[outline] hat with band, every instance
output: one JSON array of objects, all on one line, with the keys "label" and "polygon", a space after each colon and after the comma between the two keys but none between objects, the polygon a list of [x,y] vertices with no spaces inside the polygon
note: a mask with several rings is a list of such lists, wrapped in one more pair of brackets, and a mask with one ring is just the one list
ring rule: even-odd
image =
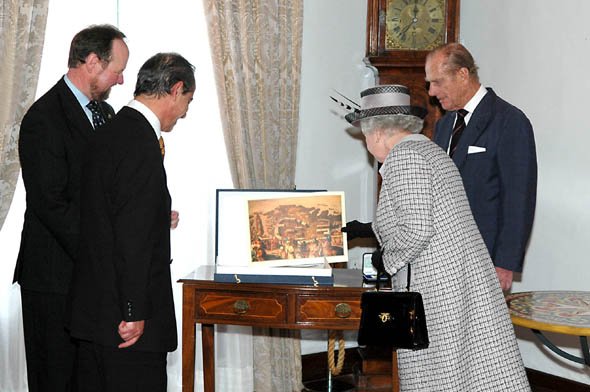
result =
[{"label": "hat with band", "polygon": [[348,122],[357,127],[360,125],[360,121],[366,118],[378,116],[391,115],[410,115],[418,117],[422,119],[426,116],[427,111],[424,107],[410,106],[410,99],[409,90],[406,86],[400,85],[381,85],[369,88],[361,92],[361,103],[360,108],[346,115],[345,118]]}]

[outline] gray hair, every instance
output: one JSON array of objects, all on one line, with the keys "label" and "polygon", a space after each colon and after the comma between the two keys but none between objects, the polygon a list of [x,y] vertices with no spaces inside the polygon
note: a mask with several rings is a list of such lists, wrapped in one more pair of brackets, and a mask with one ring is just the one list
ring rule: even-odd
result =
[{"label": "gray hair", "polygon": [[191,64],[183,57],[176,53],[158,53],[147,60],[139,70],[134,95],[135,97],[142,95],[161,97],[171,93],[172,88],[178,81],[183,82],[183,94],[195,91],[195,79],[194,75],[195,67]]},{"label": "gray hair", "polygon": [[387,115],[370,117],[360,120],[361,129],[364,135],[370,134],[377,129],[381,129],[387,134],[393,134],[402,131],[407,131],[416,134],[421,132],[423,128],[424,120],[412,115],[398,114],[400,115]]},{"label": "gray hair", "polygon": [[453,73],[458,72],[461,68],[465,68],[469,71],[470,78],[479,83],[478,68],[472,55],[461,43],[449,43],[441,46],[428,53],[427,60],[440,53],[444,59],[443,65],[447,72]]}]

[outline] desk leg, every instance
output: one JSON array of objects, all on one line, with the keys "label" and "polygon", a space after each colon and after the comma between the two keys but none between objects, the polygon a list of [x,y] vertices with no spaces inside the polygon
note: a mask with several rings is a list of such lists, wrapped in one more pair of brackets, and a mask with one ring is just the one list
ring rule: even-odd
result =
[{"label": "desk leg", "polygon": [[182,392],[194,392],[195,356],[195,343],[196,324],[193,316],[194,290],[191,290],[186,287],[183,287],[183,315],[182,338]]},{"label": "desk leg", "polygon": [[204,392],[215,392],[215,358],[214,335],[214,324],[202,324],[202,347],[203,363],[204,385]]}]

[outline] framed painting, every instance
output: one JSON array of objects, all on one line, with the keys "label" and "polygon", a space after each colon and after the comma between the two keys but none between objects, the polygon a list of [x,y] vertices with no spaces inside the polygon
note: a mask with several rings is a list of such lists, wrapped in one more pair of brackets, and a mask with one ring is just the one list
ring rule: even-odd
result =
[{"label": "framed painting", "polygon": [[[348,257],[346,242],[346,234],[341,232],[341,228],[346,224],[344,192],[310,191],[228,190],[218,190],[217,195],[216,228],[216,265],[226,270],[237,267],[243,272],[244,268],[260,271],[268,267],[321,267],[330,263],[347,261]],[[278,271],[273,268],[272,273]]]}]

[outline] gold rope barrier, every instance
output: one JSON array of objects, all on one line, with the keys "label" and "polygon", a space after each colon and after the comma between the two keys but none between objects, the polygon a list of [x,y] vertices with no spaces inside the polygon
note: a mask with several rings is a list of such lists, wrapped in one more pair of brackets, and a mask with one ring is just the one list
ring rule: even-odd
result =
[{"label": "gold rope barrier", "polygon": [[[328,363],[331,374],[335,376],[339,375],[341,373],[344,362],[345,356],[345,342],[342,331],[329,330],[328,349]],[[334,352],[335,346],[335,341],[338,337],[338,357],[337,364],[335,364]]]}]

